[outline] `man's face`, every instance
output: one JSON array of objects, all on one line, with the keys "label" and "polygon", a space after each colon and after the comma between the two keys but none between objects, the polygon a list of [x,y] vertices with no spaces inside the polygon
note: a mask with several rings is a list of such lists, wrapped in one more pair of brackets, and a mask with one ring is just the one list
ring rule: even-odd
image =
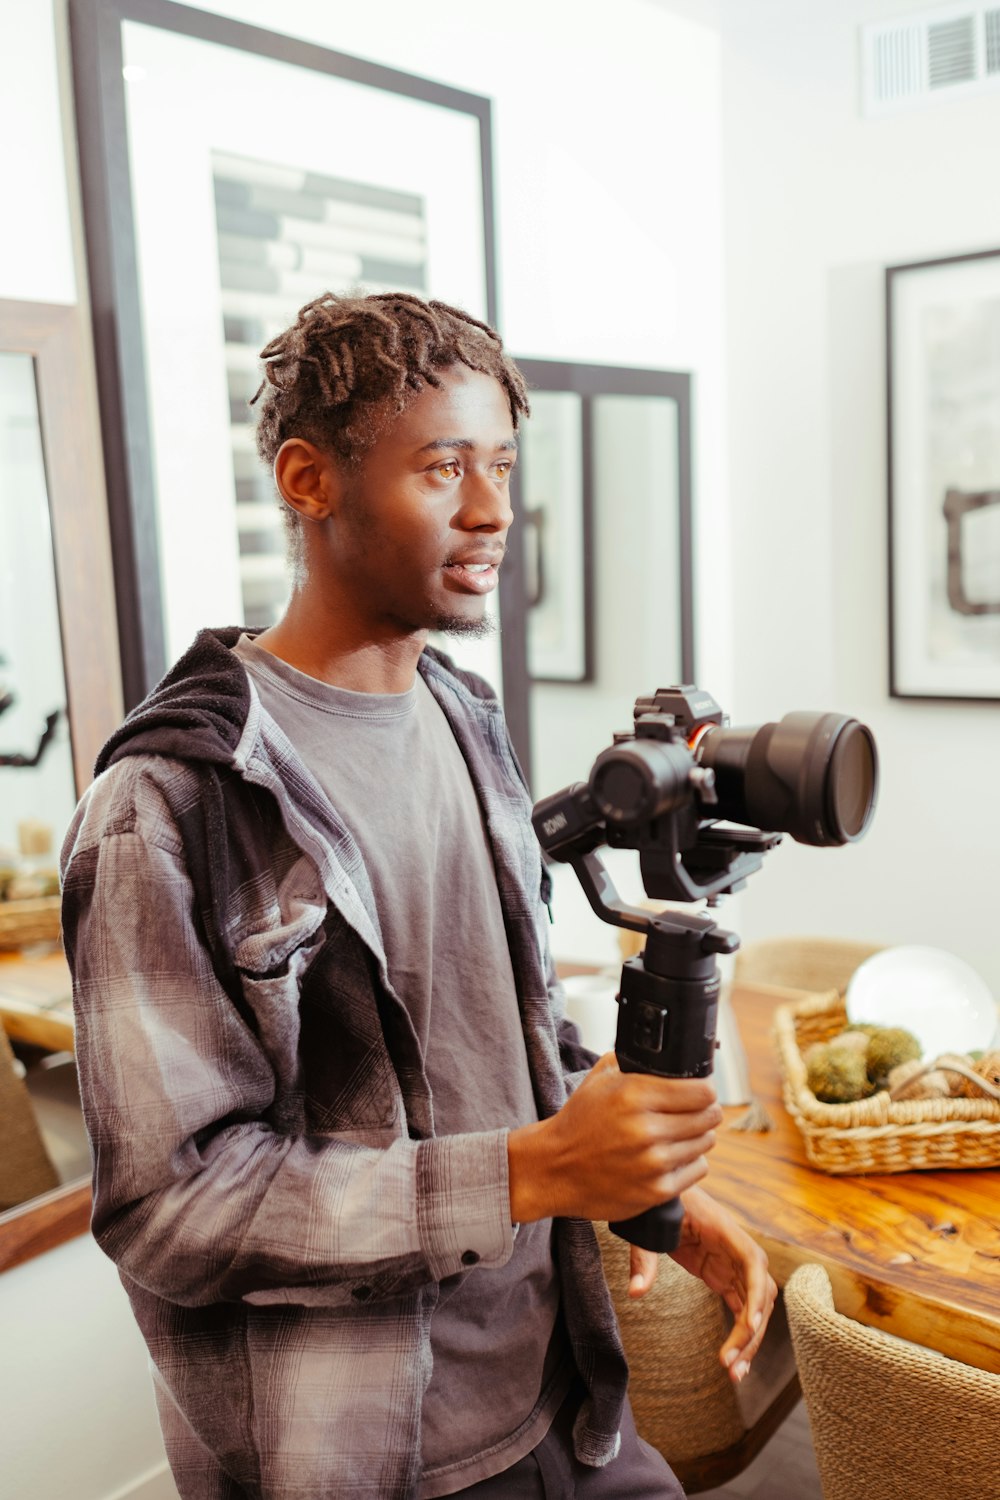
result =
[{"label": "man's face", "polygon": [[516,440],[508,399],[497,379],[458,364],[442,372],[441,387],[426,387],[366,455],[359,470],[344,477],[342,499],[327,534],[339,592],[374,641],[436,629],[472,634],[482,630],[487,596],[497,585],[497,571],[511,519],[509,480],[516,456]]}]

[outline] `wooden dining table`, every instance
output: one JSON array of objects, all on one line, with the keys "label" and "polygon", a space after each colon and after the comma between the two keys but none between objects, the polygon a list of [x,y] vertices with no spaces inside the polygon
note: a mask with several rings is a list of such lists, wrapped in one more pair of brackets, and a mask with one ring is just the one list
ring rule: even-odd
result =
[{"label": "wooden dining table", "polygon": [[[1000,1374],[1000,1169],[925,1171],[872,1175],[832,1175],[808,1163],[801,1134],[783,1104],[781,1075],[772,1033],[776,1007],[790,999],[788,990],[746,984],[733,987],[729,998],[747,1060],[751,1092],[772,1126],[765,1132],[736,1129],[748,1114],[745,1104],[726,1107],[704,1186],[741,1217],[767,1254],[779,1286],[804,1262],[821,1263],[830,1274],[837,1310],[862,1322],[910,1339],[985,1370]],[[51,1049],[72,1049],[68,970],[61,952],[40,957],[0,960],[0,1022],[13,1038]],[[85,1229],[90,1189],[82,1184],[55,1194],[51,1213],[66,1219],[69,1233]],[[22,1258],[23,1247],[13,1246],[11,1264]]]},{"label": "wooden dining table", "polygon": [[51,1052],[73,1051],[74,1037],[70,972],[62,948],[54,948],[48,952],[34,953],[0,952],[0,1023],[12,1041],[24,1043]]},{"label": "wooden dining table", "polygon": [[748,1064],[752,1098],[766,1113],[772,1128],[762,1133],[732,1128],[747,1118],[746,1106],[728,1107],[712,1153],[705,1188],[740,1216],[766,1251],[779,1286],[804,1262],[821,1263],[830,1275],[836,1309],[860,1322],[917,1342],[992,1373],[1000,1373],[1000,1169],[944,1170],[871,1175],[832,1175],[808,1163],[802,1136],[782,1101],[782,1079],[773,1038],[774,1013],[790,992],[763,986],[735,986],[730,998]]}]

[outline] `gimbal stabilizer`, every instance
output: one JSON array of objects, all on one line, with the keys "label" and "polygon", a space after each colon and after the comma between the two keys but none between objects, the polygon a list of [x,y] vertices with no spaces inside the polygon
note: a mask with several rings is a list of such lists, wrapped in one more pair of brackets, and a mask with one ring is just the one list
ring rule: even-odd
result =
[{"label": "gimbal stabilizer", "polygon": [[[614,745],[598,755],[587,783],[577,783],[535,804],[533,826],[548,857],[572,865],[594,911],[603,921],[646,934],[645,952],[625,962],[622,970],[615,1052],[621,1069],[672,1078],[705,1077],[712,1072],[720,983],[717,954],[735,952],[740,940],[703,912],[651,912],[623,903],[597,850],[603,845],[638,849],[644,888],[649,896],[685,903],[704,899],[710,904],[742,886],[781,839],[781,833],[730,824],[764,822],[810,844],[842,844],[860,837],[871,820],[877,788],[877,756],[871,732],[857,721],[832,714],[795,713],[753,730],[729,730],[715,700],[692,686],[661,689],[652,697],[635,701],[635,733],[616,735]],[[660,1253],[678,1244],[683,1211],[678,1198],[608,1227],[629,1242]]]}]

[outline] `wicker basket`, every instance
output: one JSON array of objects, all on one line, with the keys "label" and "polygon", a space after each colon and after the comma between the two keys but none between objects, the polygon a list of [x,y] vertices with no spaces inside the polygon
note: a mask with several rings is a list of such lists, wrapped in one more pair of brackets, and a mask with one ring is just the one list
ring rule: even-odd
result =
[{"label": "wicker basket", "polygon": [[16,950],[38,943],[59,942],[61,896],[55,895],[46,897],[0,901],[0,950]]},{"label": "wicker basket", "polygon": [[802,1134],[809,1161],[831,1174],[890,1173],[926,1169],[962,1169],[1000,1165],[1000,1103],[989,1099],[959,1098],[891,1101],[884,1090],[856,1103],[830,1104],[819,1101],[807,1086],[803,1053],[812,1043],[829,1040],[848,1024],[844,1001],[837,992],[829,992],[779,1006],[775,1014],[775,1040],[784,1077],[784,1101]]}]

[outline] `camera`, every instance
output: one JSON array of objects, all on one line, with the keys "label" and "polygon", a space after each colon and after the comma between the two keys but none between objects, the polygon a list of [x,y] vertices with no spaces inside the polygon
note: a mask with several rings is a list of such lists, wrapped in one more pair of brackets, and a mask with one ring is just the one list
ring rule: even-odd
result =
[{"label": "camera", "polygon": [[[708,911],[651,913],[622,901],[598,852],[602,846],[635,849],[639,854],[642,883],[648,896],[675,902],[717,904],[721,897],[741,888],[786,833],[798,842],[820,847],[843,845],[863,837],[873,817],[878,789],[878,755],[872,732],[858,720],[833,713],[791,712],[778,721],[749,728],[732,728],[712,696],[692,685],[665,687],[635,701],[633,732],[623,732],[595,759],[588,778],[537,802],[532,825],[548,858],[572,865],[595,913],[604,921],[646,934],[645,952],[623,965],[615,1051],[622,1071],[642,1071],[675,1078],[707,1076],[712,1071],[720,983],[717,955],[737,950],[739,937],[718,927]],[[609,1228],[629,1241],[655,1251],[671,1251],[678,1242],[683,1208],[676,1199]]]}]

